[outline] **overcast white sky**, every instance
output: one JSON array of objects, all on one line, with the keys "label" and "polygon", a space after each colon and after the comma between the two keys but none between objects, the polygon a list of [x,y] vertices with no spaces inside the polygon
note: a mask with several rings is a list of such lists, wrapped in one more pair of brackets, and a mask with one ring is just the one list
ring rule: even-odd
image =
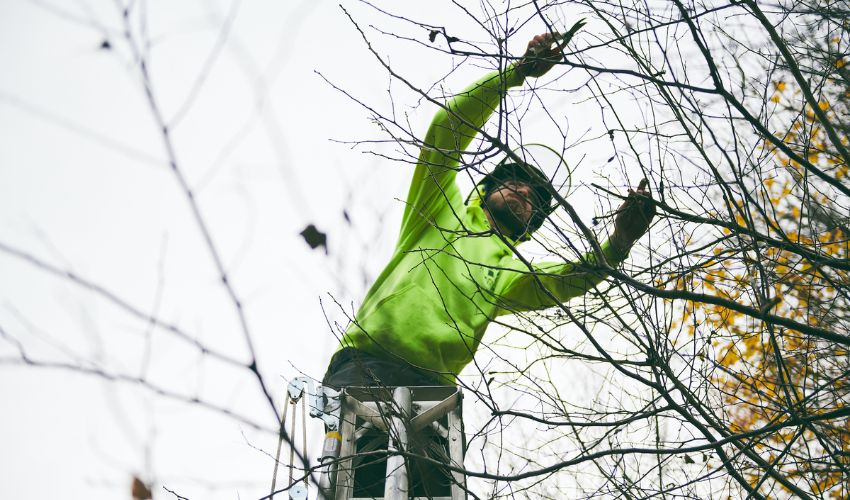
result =
[{"label": "overcast white sky", "polygon": [[[253,0],[135,1],[131,17],[135,35],[147,30],[153,92],[170,126],[178,164],[189,181],[245,310],[263,374],[279,395],[284,380],[301,372],[320,378],[336,342],[320,305],[320,298],[331,321],[346,321],[330,295],[350,309],[383,265],[392,247],[411,169],[337,142],[384,138],[368,112],[325,82],[316,72],[381,112],[390,112],[392,94],[397,116],[421,134],[436,108],[390,77],[377,63],[336,1]],[[189,396],[197,395],[270,427],[274,420],[252,377],[203,356],[89,290],[35,266],[8,250],[17,249],[61,270],[71,271],[149,314],[175,324],[215,348],[247,362],[247,352],[234,309],[224,291],[185,196],[167,164],[167,154],[122,32],[120,9],[111,1],[1,0],[0,11],[0,244],[10,247],[0,252],[0,327],[36,360],[66,362],[149,378],[152,382]],[[0,365],[0,495],[4,498],[128,498],[130,475],[136,473],[191,498],[255,498],[267,492],[271,461],[247,443],[271,451],[273,438],[220,415],[152,395],[149,391],[64,370]],[[422,45],[389,37],[375,39],[375,48],[414,84],[427,89],[444,79],[446,90],[459,90],[482,73],[487,63],[469,61],[452,71],[463,60],[428,48],[427,31],[391,19],[357,2],[342,2],[358,22],[416,38]],[[571,141],[605,134],[604,125],[592,121],[587,94],[543,94]],[[486,41],[485,34],[449,2],[415,2],[397,13],[441,26],[458,37]],[[532,101],[523,133],[537,143],[557,139]],[[329,234],[329,254],[309,249],[298,234],[310,222]],[[531,22],[510,40],[509,50],[518,56],[529,37],[544,28]],[[575,158],[606,159],[611,153],[597,143],[575,147]],[[580,192],[576,199],[589,220],[595,203]],[[0,357],[15,357],[17,352],[8,340],[0,340]],[[579,87],[583,76],[567,77],[560,88]],[[388,154],[397,148],[375,146]]]}]

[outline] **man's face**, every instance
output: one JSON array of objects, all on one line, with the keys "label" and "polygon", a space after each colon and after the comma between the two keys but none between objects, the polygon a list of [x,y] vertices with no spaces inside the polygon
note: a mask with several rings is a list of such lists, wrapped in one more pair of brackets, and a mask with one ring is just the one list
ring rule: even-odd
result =
[{"label": "man's face", "polygon": [[486,206],[496,223],[511,234],[520,235],[524,233],[534,213],[534,208],[539,202],[533,189],[523,181],[507,181],[492,191],[485,200]]}]

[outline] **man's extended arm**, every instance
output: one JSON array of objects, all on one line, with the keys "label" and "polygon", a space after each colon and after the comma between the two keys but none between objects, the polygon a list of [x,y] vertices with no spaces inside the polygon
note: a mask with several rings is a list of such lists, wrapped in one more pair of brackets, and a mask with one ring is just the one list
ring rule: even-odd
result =
[{"label": "man's extended arm", "polygon": [[[529,271],[527,266],[519,261],[514,261],[515,272],[504,273],[505,279],[499,288],[500,312],[504,314],[526,310],[545,309],[585,293],[605,278],[606,274],[598,264],[595,252],[589,252],[576,262],[558,263],[551,262],[532,265],[533,272]],[[655,207],[647,187],[647,180],[643,179],[635,190],[630,190],[626,199],[616,212],[614,233],[601,247],[607,264],[615,266],[625,259],[634,243],[647,231],[655,213]]]},{"label": "man's extended arm", "polygon": [[462,205],[462,197],[455,183],[457,167],[460,163],[462,154],[498,106],[507,89],[523,84],[524,78],[512,64],[503,72],[492,72],[452,98],[435,115],[426,134],[411,184],[402,221],[401,238],[415,237],[416,233],[429,225],[428,219],[433,219],[447,205],[459,210]]},{"label": "man's extended arm", "polygon": [[[519,260],[514,260],[510,265],[516,270],[504,272],[505,280],[497,291],[500,309],[498,314],[509,314],[522,311],[545,309],[586,293],[590,289],[602,281],[607,274],[598,265],[596,255],[592,250],[576,262],[548,262],[533,264],[531,270]],[[609,239],[601,247],[606,260],[611,265],[615,265],[625,259],[626,255],[616,248]]]},{"label": "man's extended arm", "polygon": [[411,185],[402,221],[399,245],[405,246],[406,241],[415,240],[421,231],[436,221],[438,215],[448,206],[460,211],[463,199],[454,181],[462,154],[495,110],[509,88],[522,85],[526,77],[540,77],[549,71],[561,58],[561,52],[575,32],[584,24],[580,20],[566,35],[548,34],[537,35],[530,40],[523,58],[516,63],[510,65],[502,72],[493,72],[485,76],[451,99],[437,112],[426,134]]}]

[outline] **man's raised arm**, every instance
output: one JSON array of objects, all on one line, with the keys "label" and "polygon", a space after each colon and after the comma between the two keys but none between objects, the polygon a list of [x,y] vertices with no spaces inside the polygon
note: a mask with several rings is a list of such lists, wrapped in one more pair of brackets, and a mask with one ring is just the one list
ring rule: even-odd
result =
[{"label": "man's raised arm", "polygon": [[521,86],[527,76],[538,77],[546,73],[559,59],[561,51],[569,39],[565,37],[559,41],[554,33],[535,36],[529,43],[525,54],[519,62],[510,65],[502,72],[495,71],[488,74],[449,100],[435,115],[427,131],[411,184],[402,221],[400,240],[414,238],[443,210],[449,207],[459,210],[462,206],[462,197],[455,183],[456,173],[463,153],[496,109],[509,88]]},{"label": "man's raised arm", "polygon": [[493,71],[447,101],[434,116],[426,134],[410,187],[402,222],[401,238],[413,236],[428,225],[428,219],[435,219],[440,212],[450,206],[460,211],[463,202],[462,197],[455,183],[457,168],[461,161],[461,156],[498,106],[507,89],[521,85],[525,78],[511,65],[503,72]]}]

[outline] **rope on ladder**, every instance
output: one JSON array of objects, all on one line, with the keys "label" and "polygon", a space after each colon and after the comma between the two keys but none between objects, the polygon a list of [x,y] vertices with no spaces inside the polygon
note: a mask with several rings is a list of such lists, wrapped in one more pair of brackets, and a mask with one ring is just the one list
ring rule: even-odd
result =
[{"label": "rope on ladder", "polygon": [[[283,440],[284,442],[285,425],[288,407],[290,403],[289,391],[287,389],[285,400],[282,411],[282,415],[280,423],[279,438],[277,449],[274,462],[274,468],[271,486],[270,498],[273,499],[276,488],[276,482],[280,461],[279,461]],[[290,478],[290,484],[291,482],[291,476]]]},{"label": "rope on ladder", "polygon": [[290,498],[306,498],[308,482],[306,475],[303,479],[303,487],[297,487],[294,482],[295,458],[295,440],[297,425],[297,418],[296,407],[300,400],[302,411],[302,444],[305,454],[307,449],[307,401],[304,381],[299,378],[294,380],[288,385],[281,416],[277,449],[274,459],[274,468],[269,499],[273,500],[276,490],[276,484],[280,462],[280,457],[286,430],[286,419],[289,406],[293,407],[291,424],[289,436],[290,450],[288,466],[289,474]]}]

